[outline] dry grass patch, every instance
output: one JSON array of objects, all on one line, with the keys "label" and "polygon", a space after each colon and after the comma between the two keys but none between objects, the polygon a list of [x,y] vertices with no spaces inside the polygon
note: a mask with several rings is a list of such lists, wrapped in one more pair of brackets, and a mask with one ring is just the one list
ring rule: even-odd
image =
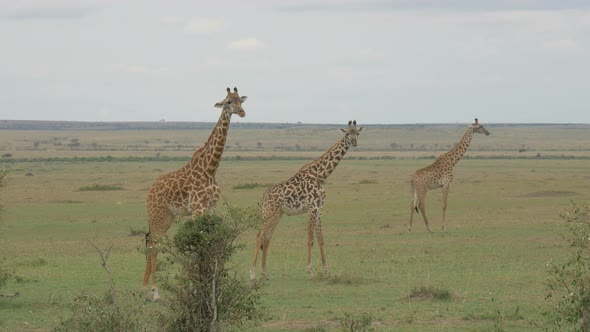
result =
[{"label": "dry grass patch", "polygon": [[450,291],[442,289],[435,288],[431,286],[420,286],[422,287],[413,288],[410,292],[408,299],[421,301],[428,300],[451,301],[453,296]]}]

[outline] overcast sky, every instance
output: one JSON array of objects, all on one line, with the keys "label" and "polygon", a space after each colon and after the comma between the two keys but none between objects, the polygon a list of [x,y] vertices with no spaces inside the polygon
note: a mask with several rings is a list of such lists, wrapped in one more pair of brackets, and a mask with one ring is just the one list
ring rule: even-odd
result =
[{"label": "overcast sky", "polygon": [[0,119],[102,121],[216,121],[220,111],[212,106],[225,96],[225,88],[237,86],[241,94],[250,97],[244,105],[247,115],[243,122],[345,123],[352,118],[362,123],[467,123],[478,117],[481,123],[515,122],[522,123],[590,123],[590,1],[548,0],[477,1],[473,0],[361,0],[139,1],[73,0],[50,1],[30,0],[0,1]]}]

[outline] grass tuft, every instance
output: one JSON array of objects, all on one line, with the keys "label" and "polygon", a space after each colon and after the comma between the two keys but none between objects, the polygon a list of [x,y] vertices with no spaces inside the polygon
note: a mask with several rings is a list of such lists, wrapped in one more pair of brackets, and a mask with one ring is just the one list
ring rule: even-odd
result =
[{"label": "grass tuft", "polygon": [[450,291],[441,289],[438,289],[431,286],[420,286],[422,287],[412,289],[409,296],[409,299],[424,300],[428,300],[432,299],[433,300],[448,301],[452,300],[452,295]]},{"label": "grass tuft", "polygon": [[66,200],[52,200],[48,201],[48,203],[53,204],[71,204],[84,203],[81,201],[68,199]]},{"label": "grass tuft", "polygon": [[246,183],[242,184],[239,184],[235,186],[232,187],[232,189],[253,189],[259,187],[267,187],[268,185],[256,183]]},{"label": "grass tuft", "polygon": [[366,279],[360,278],[360,277],[349,274],[337,275],[331,274],[327,276],[323,272],[319,272],[309,279],[311,280],[316,281],[324,281],[331,285],[357,285],[366,283]]},{"label": "grass tuft", "polygon": [[115,185],[105,185],[93,184],[95,185],[88,186],[84,186],[79,188],[78,191],[108,191],[123,190],[123,188],[119,186]]}]

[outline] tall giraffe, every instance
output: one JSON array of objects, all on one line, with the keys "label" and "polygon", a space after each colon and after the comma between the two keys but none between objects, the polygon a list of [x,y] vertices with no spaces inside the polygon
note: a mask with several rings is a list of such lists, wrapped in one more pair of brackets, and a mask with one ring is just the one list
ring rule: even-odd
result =
[{"label": "tall giraffe", "polygon": [[257,236],[253,263],[250,273],[251,280],[256,279],[256,266],[258,254],[262,249],[262,274],[266,277],[266,259],[271,237],[283,214],[291,216],[307,212],[308,216],[307,231],[307,242],[308,248],[307,271],[309,275],[313,275],[311,259],[311,254],[315,232],[320,249],[322,264],[325,274],[329,273],[325,257],[324,242],[321,226],[321,215],[325,197],[325,191],[322,185],[328,176],[333,172],[352,144],[356,148],[358,135],[364,127],[357,128],[356,121],[348,121],[348,129],[340,129],[345,135],[342,139],[325,152],[320,158],[303,166],[296,174],[287,180],[271,187],[262,196],[262,227]]},{"label": "tall giraffe", "polygon": [[[159,239],[164,236],[173,223],[175,216],[191,214],[193,218],[213,211],[219,199],[221,191],[215,180],[215,175],[223,153],[232,114],[236,114],[242,117],[246,116],[242,105],[248,97],[239,95],[236,87],[233,92],[227,87],[227,97],[213,106],[222,109],[220,118],[205,144],[194,153],[190,162],[178,170],[159,176],[150,189],[147,196],[147,206],[149,231],[146,235],[146,247],[153,248]],[[148,250],[146,258],[146,266],[142,286],[142,292],[144,296],[148,295],[147,287],[151,275],[152,283],[153,300],[157,301],[159,297],[158,289],[156,283],[156,268],[157,250]]]},{"label": "tall giraffe", "polygon": [[442,188],[443,197],[442,210],[442,230],[446,232],[445,220],[445,216],[447,205],[447,201],[450,185],[453,179],[453,168],[463,157],[475,133],[488,135],[490,134],[483,126],[479,124],[477,117],[474,123],[469,126],[459,143],[454,148],[438,157],[431,165],[416,171],[411,178],[411,187],[413,198],[411,205],[411,214],[408,229],[410,233],[413,220],[414,212],[421,212],[428,231],[432,232],[425,211],[425,202],[427,191],[433,189]]}]

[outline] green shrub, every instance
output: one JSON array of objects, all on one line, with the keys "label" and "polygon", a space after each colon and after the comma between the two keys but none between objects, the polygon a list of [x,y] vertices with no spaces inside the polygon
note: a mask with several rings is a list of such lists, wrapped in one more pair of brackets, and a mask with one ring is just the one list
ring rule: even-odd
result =
[{"label": "green shrub", "polygon": [[183,223],[172,241],[163,246],[163,251],[169,253],[173,262],[179,265],[180,271],[171,279],[175,280],[170,287],[173,297],[169,307],[168,329],[172,331],[209,331],[239,329],[250,323],[257,323],[263,316],[258,308],[260,285],[248,283],[229,267],[231,256],[242,247],[237,244],[240,234],[246,229],[252,227],[259,215],[255,212],[228,207],[226,214],[223,218],[212,215],[205,215]]},{"label": "green shrub", "polygon": [[547,264],[549,276],[547,282],[548,293],[545,299],[551,302],[552,309],[544,313],[555,330],[590,331],[590,210],[590,206],[581,207],[572,202],[572,207],[561,213],[561,218],[566,221],[567,233],[562,236],[569,245],[570,249],[570,256],[563,262],[555,262],[551,261]]}]

